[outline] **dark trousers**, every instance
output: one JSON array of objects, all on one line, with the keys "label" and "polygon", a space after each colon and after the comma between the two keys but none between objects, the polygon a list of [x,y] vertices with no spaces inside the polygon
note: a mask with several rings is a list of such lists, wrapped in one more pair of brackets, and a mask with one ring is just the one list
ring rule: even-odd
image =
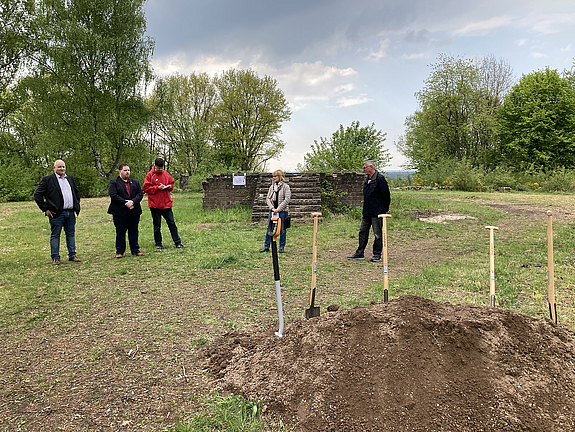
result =
[{"label": "dark trousers", "polygon": [[359,246],[356,252],[359,255],[363,255],[368,242],[370,228],[373,228],[375,238],[373,246],[373,256],[377,256],[380,257],[383,249],[382,232],[382,220],[376,216],[362,216],[359,233]]},{"label": "dark trousers", "polygon": [[128,215],[123,217],[113,215],[114,224],[116,228],[116,254],[124,254],[126,247],[126,232],[128,232],[128,239],[132,255],[140,252],[138,241],[138,228],[140,216],[135,216],[128,212]]},{"label": "dark trousers", "polygon": [[177,226],[176,226],[172,210],[171,208],[164,209],[150,208],[151,213],[153,221],[154,234],[154,238],[156,246],[162,246],[161,222],[161,218],[164,217],[169,229],[172,239],[176,245],[181,244],[181,240],[179,236]]},{"label": "dark trousers", "polygon": [[73,210],[63,210],[57,218],[50,218],[51,232],[50,240],[51,254],[51,259],[60,258],[59,250],[60,246],[60,239],[62,228],[64,229],[66,237],[66,243],[68,251],[68,254],[70,258],[76,255],[75,240],[75,228],[76,218]]}]

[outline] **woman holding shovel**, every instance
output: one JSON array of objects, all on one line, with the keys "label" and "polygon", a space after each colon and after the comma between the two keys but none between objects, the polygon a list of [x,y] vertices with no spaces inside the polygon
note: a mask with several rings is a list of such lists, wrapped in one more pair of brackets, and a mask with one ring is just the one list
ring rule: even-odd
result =
[{"label": "woman holding shovel", "polygon": [[[281,170],[277,170],[273,172],[273,180],[268,192],[266,199],[266,203],[269,208],[268,223],[273,215],[278,215],[281,220],[280,243],[278,252],[283,254],[286,242],[286,218],[288,217],[289,207],[289,202],[291,198],[291,191],[289,185],[285,181],[285,173]],[[264,246],[259,252],[269,252],[271,242],[271,238],[266,232]]]}]

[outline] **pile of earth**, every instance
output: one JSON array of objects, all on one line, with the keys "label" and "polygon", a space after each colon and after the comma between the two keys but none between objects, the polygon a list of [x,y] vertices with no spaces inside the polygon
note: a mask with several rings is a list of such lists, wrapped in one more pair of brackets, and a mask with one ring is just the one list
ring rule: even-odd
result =
[{"label": "pile of earth", "polygon": [[236,334],[205,351],[207,368],[214,374],[214,389],[264,401],[267,412],[303,431],[575,431],[575,333],[558,327],[548,319],[536,319],[499,308],[442,304],[414,296],[405,296],[386,303],[328,313],[309,320],[302,319],[287,325],[282,339],[274,337],[273,332],[254,334]]}]

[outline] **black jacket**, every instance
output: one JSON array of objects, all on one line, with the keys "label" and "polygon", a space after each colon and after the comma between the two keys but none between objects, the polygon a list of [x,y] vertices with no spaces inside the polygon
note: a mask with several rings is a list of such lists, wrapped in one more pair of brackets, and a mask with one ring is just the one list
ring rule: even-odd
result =
[{"label": "black jacket", "polygon": [[387,213],[389,211],[390,201],[390,193],[389,188],[384,176],[377,171],[376,171],[370,180],[367,176],[364,182],[363,189],[364,198],[363,209],[363,215],[368,216],[376,216]]},{"label": "black jacket", "polygon": [[[39,184],[34,193],[34,199],[40,209],[44,212],[50,210],[54,215],[54,217],[58,217],[61,213],[63,209],[64,201],[63,195],[56,175],[58,174],[54,173],[49,175],[42,177]],[[73,209],[76,214],[79,214],[80,210],[80,192],[72,176],[66,174],[66,178],[70,184],[73,198]]]},{"label": "black jacket", "polygon": [[[141,215],[142,211],[140,203],[144,195],[143,191],[138,180],[130,178],[129,180],[131,189],[129,197],[123,180],[122,180],[120,176],[110,180],[108,192],[111,198],[111,202],[108,209],[108,213],[113,215],[122,217],[127,215],[130,213],[135,216]],[[131,199],[134,204],[134,208],[131,210],[124,204]]]}]

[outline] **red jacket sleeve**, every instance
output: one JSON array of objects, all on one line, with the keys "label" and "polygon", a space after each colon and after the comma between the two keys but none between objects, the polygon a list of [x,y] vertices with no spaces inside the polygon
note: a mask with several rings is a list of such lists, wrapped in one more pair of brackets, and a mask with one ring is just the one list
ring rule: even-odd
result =
[{"label": "red jacket sleeve", "polygon": [[154,194],[158,191],[158,186],[154,186],[151,181],[153,174],[151,170],[146,176],[145,179],[142,189],[143,189],[143,191],[149,195]]}]

